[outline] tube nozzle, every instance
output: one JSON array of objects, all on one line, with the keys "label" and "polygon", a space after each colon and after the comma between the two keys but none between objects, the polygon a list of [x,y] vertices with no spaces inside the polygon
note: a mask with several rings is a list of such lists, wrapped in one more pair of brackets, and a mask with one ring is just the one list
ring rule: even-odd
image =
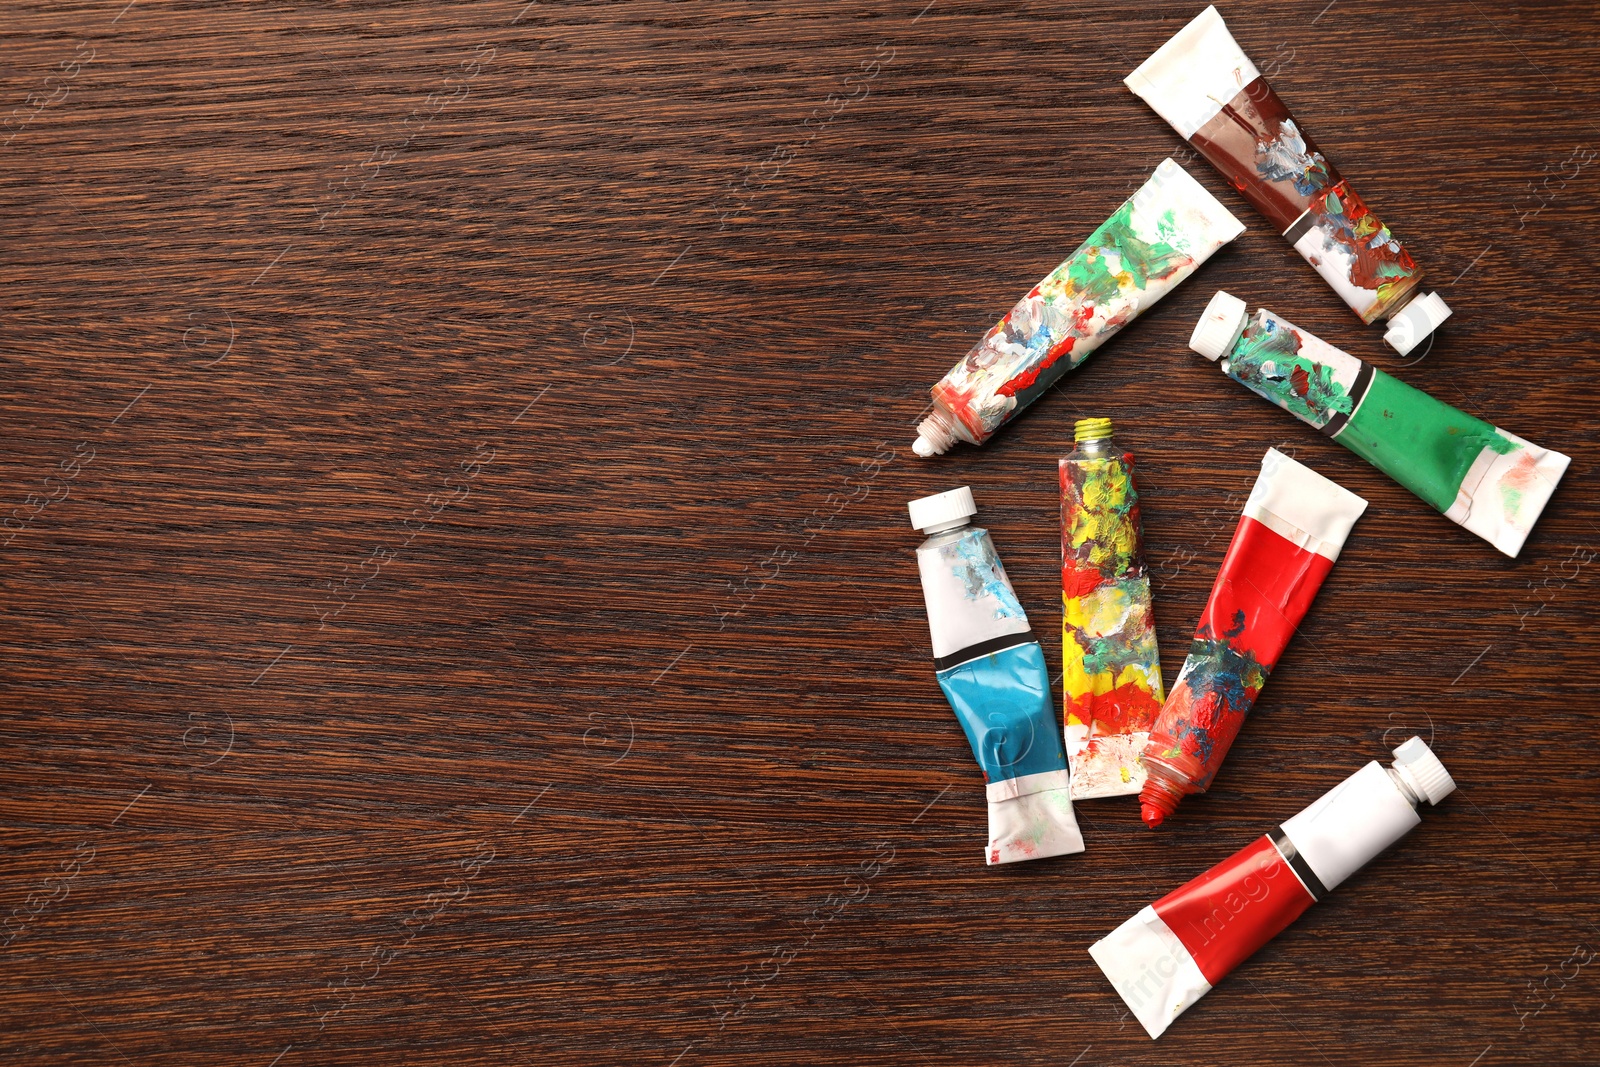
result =
[{"label": "tube nozzle", "polygon": [[942,408],[935,406],[933,410],[918,426],[919,435],[912,447],[914,453],[918,456],[924,458],[942,454],[954,444],[958,438],[949,416]]},{"label": "tube nozzle", "polygon": [[1139,795],[1142,821],[1152,830],[1163,824],[1165,818],[1174,812],[1185,793],[1182,787],[1171,781],[1163,772],[1161,765],[1148,760],[1145,765],[1149,774]]}]

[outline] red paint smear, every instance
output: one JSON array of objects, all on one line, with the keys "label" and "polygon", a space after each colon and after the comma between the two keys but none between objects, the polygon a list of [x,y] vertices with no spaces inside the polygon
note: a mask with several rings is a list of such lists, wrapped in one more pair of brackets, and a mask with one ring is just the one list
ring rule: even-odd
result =
[{"label": "red paint smear", "polygon": [[1103,694],[1088,694],[1075,698],[1068,706],[1069,715],[1089,725],[1091,747],[1095,737],[1123,735],[1147,730],[1160,710],[1160,705],[1152,694],[1140,688],[1136,681],[1128,681]]},{"label": "red paint smear", "polygon": [[1002,384],[996,391],[1000,395],[1011,397],[1035,384],[1040,375],[1050,368],[1059,358],[1070,350],[1076,338],[1069,337],[1049,349],[1044,358],[1028,370],[1013,379]]},{"label": "red paint smear", "polygon": [[1098,569],[1087,563],[1080,564],[1077,559],[1067,559],[1063,561],[1062,576],[1064,597],[1079,598],[1087,596],[1105,584],[1106,579]]},{"label": "red paint smear", "polygon": [[[1010,397],[1033,386],[1041,374],[1047,370],[1064,355],[1069,353],[1076,341],[1089,333],[1089,324],[1095,312],[1094,305],[1085,303],[1074,311],[1067,337],[1050,348],[1043,359],[1033,367],[997,388],[998,394]],[[1037,294],[1037,288],[1030,295]]]},{"label": "red paint smear", "polygon": [[1315,901],[1265,835],[1213,868],[1154,903],[1153,908],[1183,944],[1208,982],[1215,986],[1236,967],[1298,918]]},{"label": "red paint smear", "polygon": [[973,395],[969,390],[955,388],[942,381],[931,390],[932,397],[962,423],[977,441],[986,441],[989,434],[985,432],[978,417],[972,410]]},{"label": "red paint smear", "polygon": [[1296,365],[1291,372],[1290,379],[1292,389],[1295,395],[1302,397],[1308,396],[1310,384],[1309,376],[1302,366]]},{"label": "red paint smear", "polygon": [[[1133,320],[1139,312],[1140,308],[1134,305],[1125,306],[1119,311],[1108,318],[1106,323],[1102,330],[1103,334],[1108,334],[1112,331],[1120,328]],[[1186,256],[1182,263],[1174,268],[1172,273],[1191,262]]]},{"label": "red paint smear", "polygon": [[[1335,219],[1342,214],[1351,234],[1340,243],[1355,257],[1350,269],[1350,281],[1360,287],[1376,291],[1386,282],[1392,284],[1402,279],[1387,275],[1382,268],[1394,264],[1406,279],[1416,273],[1415,262],[1403,246],[1391,251],[1388,241],[1372,248],[1372,240],[1384,227],[1382,222],[1374,216],[1361,198],[1342,180],[1313,202],[1312,209],[1323,216]],[[1336,232],[1344,229],[1335,221],[1331,225]],[[1342,211],[1334,209],[1337,203]]]}]

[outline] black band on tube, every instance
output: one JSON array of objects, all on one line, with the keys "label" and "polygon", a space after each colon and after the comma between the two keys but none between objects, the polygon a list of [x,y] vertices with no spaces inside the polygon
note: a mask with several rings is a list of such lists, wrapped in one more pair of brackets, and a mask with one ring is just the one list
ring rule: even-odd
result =
[{"label": "black band on tube", "polygon": [[1338,412],[1321,428],[1321,432],[1331,438],[1336,437],[1359,407],[1374,377],[1374,367],[1364,362],[1347,394],[1352,403],[1351,413]]},{"label": "black band on tube", "polygon": [[1319,901],[1326,896],[1329,892],[1280,826],[1269,832],[1268,837],[1281,855],[1314,898]]},{"label": "black band on tube", "polygon": [[1031,629],[1022,633],[1006,635],[970,645],[949,655],[935,658],[934,663],[936,671],[942,671],[974,659],[1020,645],[1037,642],[1037,638]]}]

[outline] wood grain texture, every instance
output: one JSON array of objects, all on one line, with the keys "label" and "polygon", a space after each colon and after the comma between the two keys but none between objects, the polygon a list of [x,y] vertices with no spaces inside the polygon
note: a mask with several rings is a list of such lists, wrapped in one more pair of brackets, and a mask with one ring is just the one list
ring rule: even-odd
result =
[{"label": "wood grain texture", "polygon": [[[4,514],[19,516],[0,561],[2,628],[0,1047],[15,1064],[1080,1064],[1586,1064],[1600,1041],[1600,973],[1564,962],[1595,950],[1600,559],[1595,457],[1598,175],[1596,13],[1566,4],[1228,3],[1232,29],[1368,203],[1400,232],[1456,312],[1422,359],[1399,361],[1202,162],[1178,155],[1251,229],[989,446],[924,463],[908,447],[929,385],[1180,143],[1119,81],[1199,5],[981,2],[243,4],[92,2],[10,4],[2,16],[0,170]],[[1140,461],[1165,671],[1174,674],[1264,448],[1282,446],[1372,503],[1211,792],[1154,835],[1129,801],[1083,803],[1084,855],[986,870],[981,781],[932,675],[905,500],[968,483],[1038,629],[1060,624],[1055,463],[1085,415],[1111,415]],[[1232,976],[1152,1047],[1084,951],[1094,939],[1416,731],[1431,737],[1462,786],[1423,826]],[[1242,391],[1184,348],[1193,319],[1219,286],[1280,314],[1443,398],[1573,457],[1572,469],[1519,560],[1506,560],[1346,452]]]}]

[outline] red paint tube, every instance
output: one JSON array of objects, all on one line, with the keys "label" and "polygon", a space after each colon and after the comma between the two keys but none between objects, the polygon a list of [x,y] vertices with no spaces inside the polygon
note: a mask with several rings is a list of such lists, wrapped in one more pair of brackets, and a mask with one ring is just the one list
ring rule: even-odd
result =
[{"label": "red paint tube", "polygon": [[1159,1037],[1173,1020],[1316,902],[1421,822],[1415,808],[1423,799],[1435,806],[1456,787],[1447,770],[1419,736],[1394,749],[1390,769],[1373,760],[1284,824],[1140,912],[1088,949],[1091,955],[1153,1039]]},{"label": "red paint tube", "polygon": [[1196,630],[1188,657],[1155,722],[1141,758],[1149,775],[1140,794],[1142,818],[1153,829],[1172,813],[1183,796],[1207,790],[1267,678],[1316,595],[1366,501],[1273,448],[1267,454]]}]

